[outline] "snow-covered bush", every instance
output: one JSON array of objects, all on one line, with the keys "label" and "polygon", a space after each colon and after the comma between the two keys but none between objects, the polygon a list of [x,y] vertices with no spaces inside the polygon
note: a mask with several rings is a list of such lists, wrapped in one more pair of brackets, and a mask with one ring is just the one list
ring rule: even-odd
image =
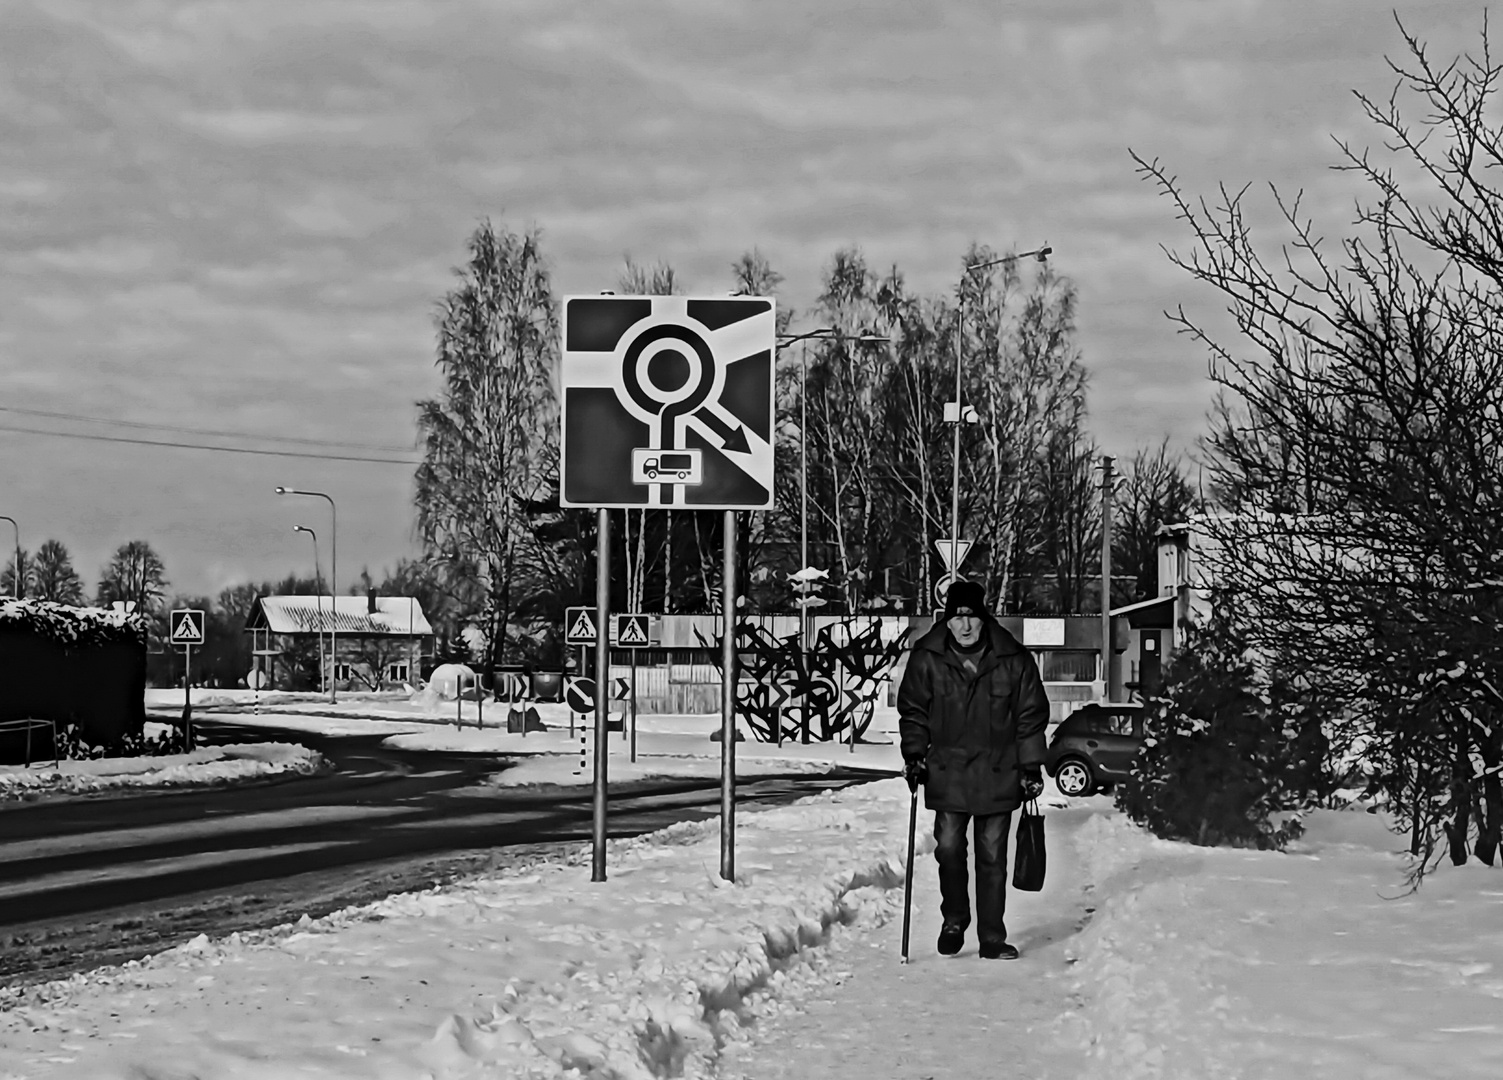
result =
[{"label": "snow-covered bush", "polygon": [[69,760],[92,760],[106,757],[115,758],[163,756],[182,753],[193,748],[185,745],[181,733],[172,727],[155,734],[128,732],[118,741],[110,745],[91,745],[79,727],[70,723],[57,733],[57,756]]},{"label": "snow-covered bush", "polygon": [[1263,671],[1236,626],[1229,605],[1202,627],[1191,627],[1185,647],[1176,654],[1166,673],[1163,692],[1145,708],[1145,740],[1134,760],[1129,780],[1116,786],[1115,805],[1159,837],[1201,844],[1281,848],[1302,830],[1297,816],[1274,825],[1274,813],[1305,808],[1327,797],[1334,786],[1327,767],[1327,742],[1321,726],[1330,707],[1317,688],[1295,674]]}]

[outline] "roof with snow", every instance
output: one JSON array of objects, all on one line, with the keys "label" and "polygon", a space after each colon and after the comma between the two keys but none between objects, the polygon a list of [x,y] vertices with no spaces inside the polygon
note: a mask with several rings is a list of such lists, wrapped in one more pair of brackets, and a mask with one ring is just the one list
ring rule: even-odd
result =
[{"label": "roof with snow", "polygon": [[257,597],[247,617],[245,630],[267,630],[275,634],[305,634],[333,632],[358,636],[424,636],[434,633],[419,603],[414,597],[378,596],[374,598],[374,612],[370,611],[371,600],[365,596],[325,596],[297,595]]}]

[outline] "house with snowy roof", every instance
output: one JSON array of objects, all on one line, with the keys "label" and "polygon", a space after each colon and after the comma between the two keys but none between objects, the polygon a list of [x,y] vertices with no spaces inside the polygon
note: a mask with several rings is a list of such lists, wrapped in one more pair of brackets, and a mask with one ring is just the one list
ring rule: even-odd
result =
[{"label": "house with snowy roof", "polygon": [[419,601],[412,597],[378,595],[372,588],[366,595],[328,596],[289,595],[257,597],[249,611],[244,630],[252,635],[253,677],[265,688],[288,687],[297,675],[302,656],[313,655],[319,690],[331,679],[336,690],[380,690],[413,682],[433,647],[433,631]]}]

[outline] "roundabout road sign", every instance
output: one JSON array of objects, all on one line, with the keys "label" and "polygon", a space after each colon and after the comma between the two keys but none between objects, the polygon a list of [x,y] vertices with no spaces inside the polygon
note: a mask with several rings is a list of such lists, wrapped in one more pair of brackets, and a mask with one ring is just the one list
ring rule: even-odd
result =
[{"label": "roundabout road sign", "polygon": [[612,507],[689,507],[709,509],[766,509],[773,504],[775,306],[771,299],[755,297],[610,296],[565,297],[561,366],[561,497],[563,506]]},{"label": "roundabout road sign", "polygon": [[934,589],[934,594],[937,605],[943,609],[949,588],[958,581],[965,580],[953,573],[947,573],[936,582]]}]

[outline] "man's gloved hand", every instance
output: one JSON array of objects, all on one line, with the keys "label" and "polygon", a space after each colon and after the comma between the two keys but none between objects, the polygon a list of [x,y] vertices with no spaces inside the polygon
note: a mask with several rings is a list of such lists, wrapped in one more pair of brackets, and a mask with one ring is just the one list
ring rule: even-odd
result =
[{"label": "man's gloved hand", "polygon": [[916,793],[919,785],[927,781],[927,766],[925,760],[921,758],[905,760],[903,775],[909,787],[911,793]]},{"label": "man's gloved hand", "polygon": [[1022,787],[1024,801],[1031,801],[1038,798],[1043,792],[1045,787],[1041,768],[1037,766],[1026,768],[1022,772]]}]

